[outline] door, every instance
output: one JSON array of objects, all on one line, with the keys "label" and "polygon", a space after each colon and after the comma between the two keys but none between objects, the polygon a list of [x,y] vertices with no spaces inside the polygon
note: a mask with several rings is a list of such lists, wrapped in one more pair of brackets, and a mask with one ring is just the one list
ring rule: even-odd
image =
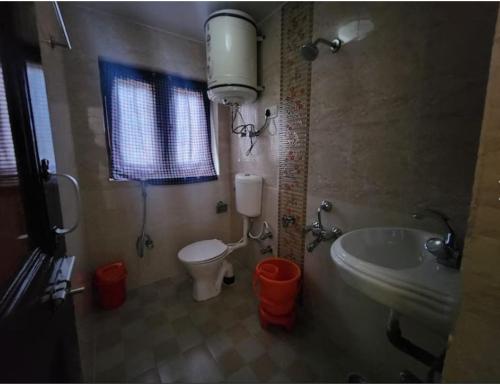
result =
[{"label": "door", "polygon": [[53,178],[45,178],[40,159],[47,151],[37,129],[41,128],[40,111],[40,100],[34,96],[40,89],[35,89],[38,68],[36,62],[38,42],[32,4],[28,3],[2,3],[0,7],[0,238],[0,382],[81,382],[81,373],[73,303],[68,282],[63,279],[59,284],[63,295],[58,302],[54,300],[54,292],[49,292],[57,270],[65,263],[69,269],[61,269],[70,274],[72,259],[65,256],[64,239],[54,231],[55,223],[61,220],[57,184]]}]

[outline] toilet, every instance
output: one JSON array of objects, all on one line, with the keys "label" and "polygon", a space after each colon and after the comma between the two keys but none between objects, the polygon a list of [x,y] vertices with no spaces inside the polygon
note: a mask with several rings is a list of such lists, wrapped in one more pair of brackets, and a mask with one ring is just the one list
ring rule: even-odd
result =
[{"label": "toilet", "polygon": [[223,281],[228,284],[234,282],[234,274],[232,265],[226,258],[234,251],[247,245],[248,241],[249,218],[259,216],[261,212],[262,177],[256,175],[241,173],[235,175],[235,187],[236,211],[243,216],[243,236],[238,242],[226,244],[219,239],[202,240],[187,245],[178,252],[178,258],[184,265],[193,279],[193,298],[197,301],[207,300],[220,294]]}]

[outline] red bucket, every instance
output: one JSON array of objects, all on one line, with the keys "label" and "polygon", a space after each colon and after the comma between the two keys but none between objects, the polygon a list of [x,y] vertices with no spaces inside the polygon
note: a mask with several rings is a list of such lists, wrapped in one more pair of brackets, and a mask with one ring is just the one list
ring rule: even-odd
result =
[{"label": "red bucket", "polygon": [[119,307],[124,303],[126,295],[126,282],[127,272],[124,263],[120,261],[102,266],[97,269],[95,273],[95,284],[97,289],[98,301],[101,307],[105,309],[113,309]]},{"label": "red bucket", "polygon": [[260,300],[263,311],[273,316],[280,316],[289,314],[294,310],[296,297],[299,291],[300,287],[301,269],[297,264],[289,260],[281,258],[268,258],[257,264],[254,274],[253,283],[254,291]]}]

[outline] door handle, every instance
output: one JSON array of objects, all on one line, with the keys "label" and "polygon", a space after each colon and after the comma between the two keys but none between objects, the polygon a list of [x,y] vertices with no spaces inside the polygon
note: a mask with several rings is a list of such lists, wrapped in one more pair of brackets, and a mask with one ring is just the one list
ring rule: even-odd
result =
[{"label": "door handle", "polygon": [[81,213],[81,199],[80,188],[77,180],[72,176],[68,174],[60,173],[51,173],[49,170],[49,161],[46,159],[42,159],[41,164],[41,175],[44,181],[48,181],[52,175],[53,176],[63,178],[69,181],[73,188],[75,195],[76,199],[77,209],[76,218],[74,223],[71,227],[65,228],[55,227],[54,232],[58,235],[64,235],[73,232],[78,226],[80,221]]},{"label": "door handle", "polygon": [[72,186],[75,193],[77,207],[77,211],[76,218],[74,224],[70,227],[66,228],[62,228],[56,227],[54,230],[56,234],[60,235],[64,235],[72,232],[78,227],[80,220],[81,212],[80,214],[81,208],[81,198],[79,185],[77,180],[72,176],[67,174],[57,173],[51,173],[48,175],[64,178],[70,181]]}]

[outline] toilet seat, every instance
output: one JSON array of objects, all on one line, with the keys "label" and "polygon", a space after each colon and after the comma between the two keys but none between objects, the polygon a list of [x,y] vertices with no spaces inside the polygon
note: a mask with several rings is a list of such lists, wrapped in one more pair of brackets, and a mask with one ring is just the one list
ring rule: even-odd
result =
[{"label": "toilet seat", "polygon": [[178,259],[187,264],[200,264],[210,262],[219,258],[225,255],[228,248],[229,247],[218,239],[213,239],[209,240],[206,240],[195,242],[186,246],[178,252]]}]

